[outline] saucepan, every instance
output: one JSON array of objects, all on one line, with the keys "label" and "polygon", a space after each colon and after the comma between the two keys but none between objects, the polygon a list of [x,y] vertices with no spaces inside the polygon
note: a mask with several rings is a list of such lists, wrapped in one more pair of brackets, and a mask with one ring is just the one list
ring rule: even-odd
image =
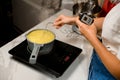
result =
[{"label": "saucepan", "polygon": [[41,55],[49,54],[53,47],[54,42],[55,38],[55,34],[51,31],[47,29],[37,29],[33,30],[28,33],[27,34],[26,36],[28,44],[28,47],[31,52],[31,53],[29,60],[30,65],[31,64],[35,64],[38,56]]}]

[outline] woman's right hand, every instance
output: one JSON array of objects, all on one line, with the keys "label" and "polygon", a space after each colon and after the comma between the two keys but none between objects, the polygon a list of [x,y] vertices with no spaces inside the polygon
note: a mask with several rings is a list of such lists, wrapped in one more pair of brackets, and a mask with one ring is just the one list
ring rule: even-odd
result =
[{"label": "woman's right hand", "polygon": [[62,15],[61,15],[57,18],[56,19],[54,22],[54,26],[57,28],[60,28],[61,27],[65,24],[69,24],[70,25],[74,24],[76,19],[80,17],[73,17]]}]

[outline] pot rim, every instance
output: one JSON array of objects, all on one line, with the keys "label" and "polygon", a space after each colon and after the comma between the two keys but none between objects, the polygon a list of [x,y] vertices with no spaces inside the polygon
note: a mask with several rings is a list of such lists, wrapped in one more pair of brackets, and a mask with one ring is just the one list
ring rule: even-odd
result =
[{"label": "pot rim", "polygon": [[54,41],[56,37],[55,32],[54,34],[51,30],[45,29],[36,29],[29,31],[25,36],[28,42],[29,40],[30,43],[37,44],[41,45],[43,44],[35,43],[31,41],[27,38],[27,35],[32,32],[38,30],[46,30],[50,32],[54,35],[54,39],[51,41],[47,43],[42,43],[44,44],[48,44]]}]

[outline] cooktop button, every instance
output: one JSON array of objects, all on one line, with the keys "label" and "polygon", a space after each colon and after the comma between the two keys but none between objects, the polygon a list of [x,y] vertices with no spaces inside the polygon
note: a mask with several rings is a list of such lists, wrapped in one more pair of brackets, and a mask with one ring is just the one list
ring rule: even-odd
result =
[{"label": "cooktop button", "polygon": [[64,60],[66,62],[70,59],[69,55],[68,57],[67,55]]}]

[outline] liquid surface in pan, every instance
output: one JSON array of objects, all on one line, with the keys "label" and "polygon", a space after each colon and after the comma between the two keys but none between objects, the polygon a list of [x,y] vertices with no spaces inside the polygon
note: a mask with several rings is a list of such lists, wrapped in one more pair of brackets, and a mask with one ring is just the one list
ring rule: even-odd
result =
[{"label": "liquid surface in pan", "polygon": [[27,36],[26,36],[29,41],[37,44],[43,44],[51,42],[55,39],[55,37],[54,33],[48,30],[44,29],[37,29],[39,30],[34,30],[28,33]]}]

